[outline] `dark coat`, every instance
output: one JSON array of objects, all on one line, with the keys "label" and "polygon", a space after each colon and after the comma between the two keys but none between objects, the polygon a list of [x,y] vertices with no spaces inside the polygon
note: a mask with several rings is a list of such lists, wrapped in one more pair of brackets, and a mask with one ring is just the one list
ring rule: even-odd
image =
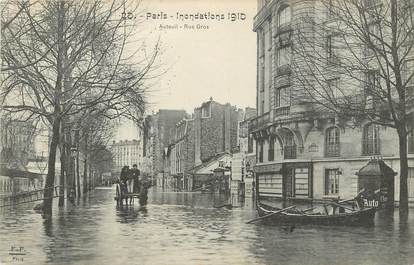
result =
[{"label": "dark coat", "polygon": [[129,173],[130,173],[130,177],[135,180],[139,180],[140,172],[138,169],[132,168]]},{"label": "dark coat", "polygon": [[137,169],[132,168],[129,173],[130,173],[130,177],[134,180],[133,192],[135,193],[139,193],[140,189],[140,180],[139,182],[140,171]]},{"label": "dark coat", "polygon": [[120,178],[121,182],[125,183],[129,178],[129,173],[127,169],[123,169],[121,172]]}]

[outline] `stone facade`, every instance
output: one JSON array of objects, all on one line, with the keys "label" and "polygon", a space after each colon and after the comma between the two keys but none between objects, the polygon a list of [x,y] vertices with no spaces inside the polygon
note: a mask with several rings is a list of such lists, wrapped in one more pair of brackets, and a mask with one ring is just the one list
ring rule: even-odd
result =
[{"label": "stone facade", "polygon": [[[254,169],[259,189],[260,196],[299,199],[353,198],[362,187],[358,187],[358,177],[355,173],[366,164],[374,156],[381,157],[395,172],[399,173],[399,144],[396,131],[391,128],[373,124],[366,120],[343,119],[327,112],[315,112],[314,105],[307,103],[301,92],[304,88],[296,82],[295,73],[290,69],[292,60],[289,46],[294,45],[293,24],[315,2],[311,1],[268,1],[260,0],[258,13],[254,21],[254,29],[257,33],[257,107],[258,117],[249,122],[249,135],[253,136],[256,142],[256,165]],[[408,137],[409,174],[408,179],[410,200],[414,200],[414,139],[412,129]],[[399,199],[399,175],[397,174],[394,181],[395,201]],[[411,112],[410,121],[414,120]]]},{"label": "stone facade", "polygon": [[212,100],[205,102],[198,108],[194,110],[195,147],[195,164],[198,165],[219,153],[227,152],[232,153],[237,147],[237,141],[238,113],[237,109],[229,104],[221,104]]},{"label": "stone facade", "polygon": [[178,122],[186,116],[186,112],[183,110],[171,110],[161,109],[155,114],[151,116],[151,123],[152,131],[151,136],[152,144],[151,142],[152,150],[152,174],[156,180],[157,186],[162,187],[164,186],[164,178],[165,176],[164,171],[166,159],[166,154],[165,152],[169,145],[171,140],[173,130]]}]

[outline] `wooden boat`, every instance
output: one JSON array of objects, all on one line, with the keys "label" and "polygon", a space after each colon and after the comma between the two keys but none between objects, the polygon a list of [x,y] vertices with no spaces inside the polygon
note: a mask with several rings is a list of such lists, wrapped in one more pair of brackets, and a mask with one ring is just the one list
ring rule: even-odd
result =
[{"label": "wooden boat", "polygon": [[[324,213],[317,212],[315,213],[308,213],[309,209],[302,211],[293,206],[283,209],[276,208],[262,203],[257,203],[257,210],[260,217],[256,219],[267,223],[276,224],[282,223],[297,224],[297,223],[304,224],[333,225],[373,225],[376,209],[374,208],[366,208],[355,210],[346,206],[343,206],[337,203],[333,203],[335,207],[332,214],[328,214],[325,206],[330,204],[324,205],[325,209]],[[340,207],[342,211],[335,212],[335,208],[340,209]],[[346,208],[349,212],[344,212]]]}]

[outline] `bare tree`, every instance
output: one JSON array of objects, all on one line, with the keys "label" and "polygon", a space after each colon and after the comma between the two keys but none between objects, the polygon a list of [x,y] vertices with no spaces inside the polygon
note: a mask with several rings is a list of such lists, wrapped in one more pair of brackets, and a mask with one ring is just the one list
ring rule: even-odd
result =
[{"label": "bare tree", "polygon": [[301,14],[295,23],[292,68],[299,83],[305,92],[293,91],[302,97],[304,102],[316,103],[315,112],[330,112],[335,115],[356,121],[367,119],[373,123],[396,129],[399,138],[400,174],[400,207],[402,211],[408,211],[408,201],[407,178],[408,173],[407,150],[407,135],[412,125],[412,119],[414,82],[414,60],[413,56],[414,36],[414,2],[409,0],[392,0],[388,1],[374,0],[324,0],[312,3],[308,11]]},{"label": "bare tree", "polygon": [[[156,44],[150,56],[138,61],[126,51],[127,40],[136,25],[129,26],[127,32],[122,13],[126,7],[138,8],[127,4],[128,1],[80,0],[67,1],[55,0],[44,0],[24,9],[17,19],[11,23],[4,32],[2,50],[3,63],[11,67],[4,73],[2,97],[4,110],[14,113],[27,113],[32,116],[43,117],[49,122],[51,129],[51,138],[48,165],[48,171],[45,188],[44,212],[48,214],[51,210],[55,170],[56,150],[61,141],[62,123],[72,123],[85,112],[91,113],[97,110],[103,110],[102,115],[115,115],[134,112],[143,108],[142,95],[145,91],[142,85],[154,62],[158,51]],[[17,34],[22,35],[16,39]]]}]

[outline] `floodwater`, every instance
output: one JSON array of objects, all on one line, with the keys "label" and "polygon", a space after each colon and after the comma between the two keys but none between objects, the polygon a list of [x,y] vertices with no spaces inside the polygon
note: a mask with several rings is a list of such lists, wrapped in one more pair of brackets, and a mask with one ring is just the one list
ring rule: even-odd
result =
[{"label": "floodwater", "polygon": [[[0,210],[0,264],[178,264],[302,264],[414,264],[414,208],[408,220],[400,221],[398,213],[377,213],[374,227],[351,227],[297,226],[293,229],[285,226],[269,226],[258,223],[252,224],[244,223],[256,216],[252,200],[248,199],[238,207],[231,210],[223,208],[219,209],[212,207],[227,202],[224,197],[212,194],[161,192],[151,191],[149,195],[149,203],[144,209],[138,206],[117,208],[113,199],[114,189],[97,189],[76,206],[71,205],[61,209],[55,208],[52,219],[45,222],[40,215],[32,210],[33,205],[22,205]],[[9,255],[10,248],[14,248],[13,254],[25,255]]]}]

